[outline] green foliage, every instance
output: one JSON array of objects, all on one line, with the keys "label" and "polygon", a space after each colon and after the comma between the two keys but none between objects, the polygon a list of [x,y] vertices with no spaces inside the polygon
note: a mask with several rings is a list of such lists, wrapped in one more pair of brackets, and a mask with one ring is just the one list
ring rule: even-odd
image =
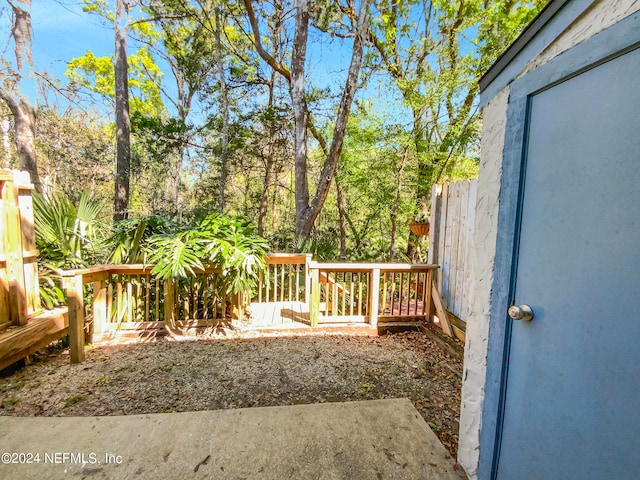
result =
[{"label": "green foliage", "polygon": [[37,194],[33,195],[34,211],[34,224],[36,235],[36,245],[39,251],[38,259],[41,301],[49,309],[64,303],[64,295],[62,291],[59,270],[85,267],[101,259],[104,252],[105,227],[100,220],[104,207],[104,203],[85,190],[81,195],[77,207],[63,193],[56,193],[47,198]]},{"label": "green foliage", "polygon": [[201,221],[192,226],[183,226],[156,216],[137,219],[126,220],[115,225],[115,233],[111,239],[113,250],[111,262],[124,261],[135,263],[141,261],[155,264],[152,273],[161,279],[185,279],[209,265],[219,266],[225,278],[224,293],[251,291],[256,285],[258,276],[265,266],[264,260],[268,247],[265,240],[257,235],[253,226],[248,222],[218,214],[211,214]]},{"label": "green foliage", "polygon": [[124,220],[116,223],[113,227],[113,233],[108,242],[111,248],[110,262],[114,264],[125,263],[131,264],[148,262],[149,251],[148,247],[149,239],[155,236],[169,235],[174,234],[179,231],[180,226],[176,223],[159,216],[153,215],[146,217],[140,217]]},{"label": "green foliage", "polygon": [[65,194],[55,193],[47,198],[37,194],[33,195],[34,209],[34,221],[37,247],[42,257],[57,264],[60,268],[80,268],[86,266],[103,252],[104,228],[100,221],[104,205],[101,200],[97,199],[88,191],[84,191],[80,197],[77,208]]}]

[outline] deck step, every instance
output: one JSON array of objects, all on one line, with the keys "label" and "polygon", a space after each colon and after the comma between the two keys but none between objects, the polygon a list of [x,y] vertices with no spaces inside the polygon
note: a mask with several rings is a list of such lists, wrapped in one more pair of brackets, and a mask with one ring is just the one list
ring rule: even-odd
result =
[{"label": "deck step", "polygon": [[53,310],[46,311],[30,318],[25,326],[11,326],[0,333],[0,370],[34,353],[45,346],[67,334],[68,326],[68,309],[64,307]]}]

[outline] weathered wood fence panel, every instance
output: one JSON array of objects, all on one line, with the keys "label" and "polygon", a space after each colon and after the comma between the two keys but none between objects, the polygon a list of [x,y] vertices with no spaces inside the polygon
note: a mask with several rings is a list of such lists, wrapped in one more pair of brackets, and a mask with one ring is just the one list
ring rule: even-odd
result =
[{"label": "weathered wood fence panel", "polygon": [[469,294],[471,274],[471,253],[473,245],[473,237],[475,217],[475,208],[477,196],[477,179],[433,186],[432,192],[429,247],[428,263],[437,264],[441,266],[437,273],[436,284],[447,310],[456,317],[464,321],[469,316]]},{"label": "weathered wood fence panel", "polygon": [[26,325],[28,319],[41,311],[38,281],[37,252],[35,244],[35,236],[33,216],[32,192],[33,188],[27,172],[0,170],[0,330],[12,325]]}]

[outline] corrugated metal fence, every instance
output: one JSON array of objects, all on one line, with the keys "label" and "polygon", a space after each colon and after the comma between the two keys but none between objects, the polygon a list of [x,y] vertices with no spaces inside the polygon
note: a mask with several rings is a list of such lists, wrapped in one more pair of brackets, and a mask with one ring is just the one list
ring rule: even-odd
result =
[{"label": "corrugated metal fence", "polygon": [[471,278],[471,254],[473,239],[475,216],[475,209],[477,194],[477,179],[438,185],[434,186],[432,192],[428,263],[435,263],[441,266],[437,274],[436,284],[445,304],[445,308],[456,317],[465,321],[469,313],[469,294]]}]

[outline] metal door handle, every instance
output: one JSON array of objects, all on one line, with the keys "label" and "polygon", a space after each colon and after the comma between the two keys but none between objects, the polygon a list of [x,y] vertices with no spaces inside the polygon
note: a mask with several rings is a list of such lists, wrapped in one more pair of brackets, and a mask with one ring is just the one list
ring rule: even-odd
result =
[{"label": "metal door handle", "polygon": [[529,321],[533,319],[534,313],[530,306],[526,305],[515,306],[515,305],[508,308],[508,315],[514,320],[518,320]]}]

